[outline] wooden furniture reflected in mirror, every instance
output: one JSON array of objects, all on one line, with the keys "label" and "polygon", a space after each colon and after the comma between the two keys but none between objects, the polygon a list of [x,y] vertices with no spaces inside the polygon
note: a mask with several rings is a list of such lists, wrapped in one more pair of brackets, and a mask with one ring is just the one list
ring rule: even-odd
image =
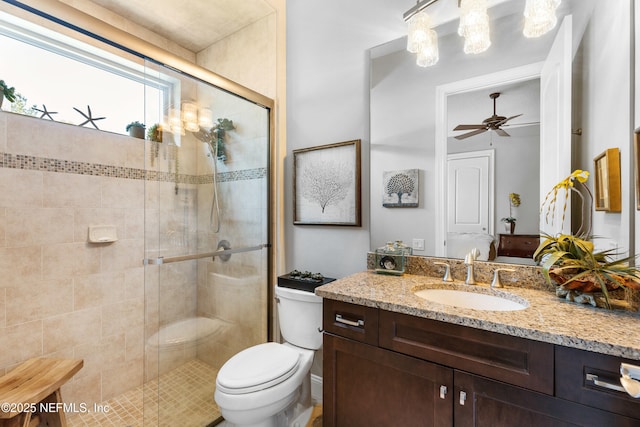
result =
[{"label": "wooden furniture reflected in mirror", "polygon": [[498,256],[503,256],[523,258],[532,258],[533,255],[540,243],[540,236],[536,234],[535,235],[521,234],[499,234],[499,243],[497,252]]},{"label": "wooden furniture reflected in mirror", "polygon": [[618,148],[611,148],[606,150],[601,154],[594,158],[595,184],[595,207],[596,211],[616,212],[621,212],[621,181],[620,158],[620,152]]}]

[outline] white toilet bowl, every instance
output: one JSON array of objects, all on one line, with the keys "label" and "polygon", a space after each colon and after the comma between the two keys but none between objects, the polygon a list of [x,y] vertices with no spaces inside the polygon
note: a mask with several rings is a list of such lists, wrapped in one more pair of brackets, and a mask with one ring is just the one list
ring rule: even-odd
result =
[{"label": "white toilet bowl", "polygon": [[315,351],[298,348],[286,344],[266,343],[245,350],[239,353],[222,367],[218,374],[216,382],[215,400],[218,405],[225,420],[238,426],[267,427],[282,427],[292,415],[282,413],[303,397],[310,402],[309,373]]},{"label": "white toilet bowl", "polygon": [[[321,315],[322,299],[309,292],[298,290],[275,287],[278,301],[278,308],[283,336],[287,342],[280,344],[272,342],[254,346],[244,350],[234,356],[223,365],[217,376],[214,398],[228,424],[240,427],[277,427],[305,425],[311,412],[310,371],[315,351],[321,346]],[[282,327],[283,319],[289,319],[288,323],[296,325],[295,332],[288,336],[290,328]],[[294,322],[291,316],[297,316]]]}]

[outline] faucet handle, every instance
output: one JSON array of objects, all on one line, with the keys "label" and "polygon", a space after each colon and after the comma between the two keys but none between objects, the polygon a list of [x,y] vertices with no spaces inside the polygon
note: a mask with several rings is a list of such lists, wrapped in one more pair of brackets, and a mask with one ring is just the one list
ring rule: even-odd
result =
[{"label": "faucet handle", "polygon": [[500,277],[499,272],[502,271],[515,272],[515,270],[514,269],[506,268],[499,268],[494,271],[494,276],[490,286],[492,287],[490,288],[503,288],[503,286],[500,280]]},{"label": "faucet handle", "polygon": [[448,263],[442,262],[435,262],[433,263],[437,265],[441,265],[445,266],[445,272],[443,277],[443,281],[446,282],[452,282],[454,281],[450,273],[450,266]]}]

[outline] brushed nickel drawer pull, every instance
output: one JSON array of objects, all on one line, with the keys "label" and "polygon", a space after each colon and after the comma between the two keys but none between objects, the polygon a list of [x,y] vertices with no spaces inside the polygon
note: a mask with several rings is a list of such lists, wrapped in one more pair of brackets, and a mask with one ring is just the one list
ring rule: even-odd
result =
[{"label": "brushed nickel drawer pull", "polygon": [[447,391],[447,386],[443,385],[440,386],[440,391],[439,395],[441,399],[445,399],[448,389]]},{"label": "brushed nickel drawer pull", "polygon": [[623,392],[626,392],[624,388],[620,385],[611,383],[604,381],[599,380],[598,376],[594,374],[586,374],[586,376],[585,377],[587,381],[591,381],[595,386],[601,387],[607,389]]},{"label": "brushed nickel drawer pull", "polygon": [[345,324],[350,326],[359,327],[364,327],[365,324],[364,320],[360,319],[356,321],[354,321],[343,318],[341,314],[336,314],[335,317],[335,321],[339,323]]},{"label": "brushed nickel drawer pull", "polygon": [[462,407],[463,406],[465,405],[466,397],[467,397],[466,392],[462,391],[460,391],[459,399],[459,403]]}]

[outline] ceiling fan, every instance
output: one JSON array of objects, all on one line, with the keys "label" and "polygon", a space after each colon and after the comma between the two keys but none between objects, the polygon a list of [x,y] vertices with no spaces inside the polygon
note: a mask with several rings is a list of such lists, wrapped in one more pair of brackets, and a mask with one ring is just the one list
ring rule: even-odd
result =
[{"label": "ceiling fan", "polygon": [[459,140],[471,137],[485,132],[491,130],[495,131],[497,135],[506,137],[510,136],[507,132],[500,128],[511,120],[522,115],[522,114],[515,115],[510,117],[500,116],[496,114],[496,99],[500,96],[499,92],[489,94],[489,98],[493,99],[493,115],[490,117],[483,120],[482,124],[460,124],[453,129],[454,131],[467,130],[473,130],[470,132],[456,136],[454,137]]}]

